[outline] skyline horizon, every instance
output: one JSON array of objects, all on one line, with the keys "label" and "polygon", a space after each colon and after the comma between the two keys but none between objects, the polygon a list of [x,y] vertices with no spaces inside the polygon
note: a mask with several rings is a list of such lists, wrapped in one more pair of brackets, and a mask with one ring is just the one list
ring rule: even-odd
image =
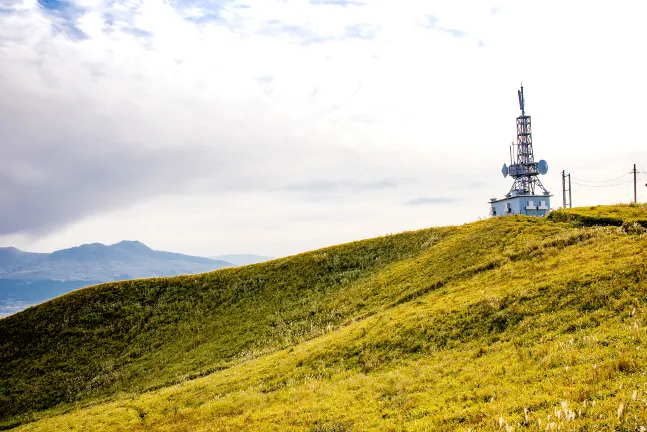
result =
[{"label": "skyline horizon", "polygon": [[[323,244],[317,247],[311,249],[295,251],[284,255],[276,255],[253,252],[233,252],[215,253],[197,254],[192,252],[171,250],[171,249],[158,248],[150,245],[149,242],[135,239],[123,239],[106,243],[95,241],[89,241],[62,247],[48,251],[42,250],[37,251],[24,249],[13,245],[6,245],[0,244],[0,249],[5,248],[14,248],[24,252],[49,254],[61,250],[71,249],[77,247],[98,244],[105,246],[113,246],[123,242],[138,242],[156,251],[167,251],[187,255],[208,258],[229,255],[249,255],[269,258],[274,259],[287,257],[320,249],[363,240],[370,238],[381,237],[397,234],[403,231],[378,234],[372,237],[366,237],[351,239],[339,243]],[[613,202],[611,203],[603,203],[580,205],[573,206],[574,208],[581,207],[612,205],[633,204],[632,202]],[[405,231],[415,231],[429,228],[447,226],[449,225],[435,225],[431,226],[423,226],[406,230]],[[485,216],[479,216],[475,219],[466,221],[462,223],[452,225],[461,225],[467,223],[475,222],[492,216],[487,215]],[[558,205],[551,208],[551,211],[561,209],[561,200]],[[647,201],[643,202],[639,201],[638,204],[645,204]],[[555,197],[556,195],[550,195]]]}]

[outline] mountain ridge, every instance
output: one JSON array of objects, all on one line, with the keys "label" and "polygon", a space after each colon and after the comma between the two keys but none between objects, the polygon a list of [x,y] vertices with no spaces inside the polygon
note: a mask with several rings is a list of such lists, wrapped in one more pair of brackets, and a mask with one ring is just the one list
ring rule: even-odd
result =
[{"label": "mountain ridge", "polygon": [[[221,260],[213,260],[208,258],[155,250],[138,241],[123,241],[110,245],[99,243],[89,243],[48,253],[38,253],[23,251],[14,247],[0,248],[0,278],[22,280],[55,280],[59,281],[80,280],[108,281],[122,279],[121,274],[131,278],[165,276],[186,273],[207,271],[208,266],[211,270],[231,266],[231,263]],[[165,265],[163,261],[174,261],[173,265]],[[94,263],[98,268],[86,268],[90,264]]]}]

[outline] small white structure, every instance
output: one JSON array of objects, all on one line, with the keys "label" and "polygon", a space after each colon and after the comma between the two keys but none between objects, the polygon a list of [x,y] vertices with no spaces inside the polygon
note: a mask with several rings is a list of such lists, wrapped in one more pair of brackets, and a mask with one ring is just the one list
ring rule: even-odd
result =
[{"label": "small white structure", "polygon": [[547,162],[543,160],[535,162],[532,142],[531,117],[525,114],[525,103],[523,91],[523,85],[518,92],[519,103],[522,115],[516,118],[517,130],[517,141],[510,146],[510,166],[503,164],[502,173],[504,177],[510,176],[514,178],[514,183],[509,191],[503,199],[490,198],[490,216],[496,216],[519,214],[534,216],[543,216],[550,211],[550,194],[544,187],[537,175],[545,175],[548,170]]},{"label": "small white structure", "polygon": [[544,216],[550,210],[550,195],[526,195],[512,196],[500,199],[495,198],[491,198],[490,203],[491,207],[490,212],[490,216],[497,216],[515,214],[521,214],[531,216]]}]

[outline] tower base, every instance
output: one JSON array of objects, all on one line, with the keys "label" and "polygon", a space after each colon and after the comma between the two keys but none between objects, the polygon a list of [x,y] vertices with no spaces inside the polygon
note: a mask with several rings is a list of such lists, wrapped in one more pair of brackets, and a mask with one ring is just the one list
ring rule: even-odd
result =
[{"label": "tower base", "polygon": [[550,199],[551,195],[525,195],[512,195],[502,199],[491,198],[490,203],[490,216],[498,216],[518,214],[532,216],[545,216],[550,210]]}]

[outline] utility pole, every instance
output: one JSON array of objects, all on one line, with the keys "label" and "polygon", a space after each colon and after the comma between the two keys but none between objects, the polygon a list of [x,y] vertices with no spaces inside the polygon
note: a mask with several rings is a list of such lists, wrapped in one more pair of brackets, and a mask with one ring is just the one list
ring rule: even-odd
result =
[{"label": "utility pole", "polygon": [[565,172],[563,169],[561,173],[562,179],[562,184],[563,202],[563,207],[565,210],[566,206],[566,193],[565,176]]},{"label": "utility pole", "polygon": [[634,187],[634,203],[637,204],[637,173],[636,164],[634,164],[633,169]]},{"label": "utility pole", "polygon": [[[564,170],[563,169],[561,173],[562,177],[562,182],[563,204],[563,208],[566,209],[567,207],[566,192],[568,192],[568,204],[569,208],[572,208],[571,182],[571,174],[566,174]],[[566,179],[568,176],[568,188],[567,186]]]},{"label": "utility pole", "polygon": [[571,189],[572,191],[571,184],[571,175],[569,172],[568,177],[568,183],[569,201],[569,208],[572,208],[572,200]]}]

